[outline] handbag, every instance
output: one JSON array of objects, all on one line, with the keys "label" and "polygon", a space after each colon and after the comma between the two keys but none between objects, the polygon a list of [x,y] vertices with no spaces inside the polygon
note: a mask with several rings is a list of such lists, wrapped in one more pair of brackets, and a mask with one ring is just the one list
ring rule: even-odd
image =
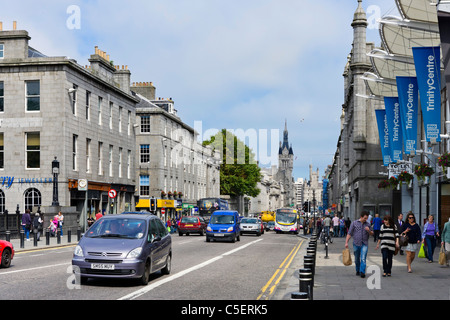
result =
[{"label": "handbag", "polygon": [[426,256],[424,248],[424,243],[422,243],[419,251],[418,257],[421,258],[426,258]]},{"label": "handbag", "polygon": [[402,233],[399,238],[399,245],[402,246],[407,246],[408,244],[409,239],[408,235],[407,235],[403,233]]},{"label": "handbag", "polygon": [[444,245],[442,245],[440,250],[439,259],[439,264],[441,265],[445,265],[446,263],[446,255],[444,247]]},{"label": "handbag", "polygon": [[349,266],[352,265],[352,261],[350,251],[349,249],[345,249],[342,251],[343,257],[343,263],[345,266]]}]

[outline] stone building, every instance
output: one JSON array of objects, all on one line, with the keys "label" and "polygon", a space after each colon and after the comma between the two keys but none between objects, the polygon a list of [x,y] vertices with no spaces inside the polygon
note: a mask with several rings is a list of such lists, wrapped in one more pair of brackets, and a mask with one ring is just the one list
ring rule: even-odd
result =
[{"label": "stone building", "polygon": [[287,120],[285,123],[285,128],[283,134],[283,140],[280,144],[279,151],[279,158],[278,171],[276,176],[276,180],[280,183],[282,189],[281,194],[282,199],[280,205],[288,207],[295,203],[295,189],[293,175],[294,159],[294,155],[292,145],[289,144],[289,141],[287,125]]},{"label": "stone building", "polygon": [[197,199],[220,197],[220,156],[218,151],[213,153],[212,148],[208,146],[204,147],[197,139],[198,133],[191,127],[182,121],[174,107],[174,100],[168,99],[156,98],[155,94],[156,90],[152,83],[133,83],[131,89],[139,100],[136,109],[136,155],[137,161],[136,165],[137,191],[139,199],[136,209],[149,210],[150,197],[158,198],[158,214],[161,214],[161,208],[165,208],[166,216],[172,217],[176,215],[176,210],[180,211],[183,204],[197,206]]},{"label": "stone building", "polygon": [[[0,134],[1,152],[0,171],[1,178],[0,191],[0,211],[15,212],[17,205],[22,213],[27,209],[35,211],[40,207],[50,210],[53,198],[53,185],[52,162],[56,157],[60,164],[58,180],[59,202],[60,207],[71,207],[88,214],[100,210],[110,213],[134,209],[135,161],[135,138],[134,134],[135,106],[139,100],[130,93],[130,71],[125,67],[113,66],[106,53],[97,48],[89,60],[90,65],[83,67],[74,60],[66,57],[48,57],[28,45],[30,38],[27,31],[15,30],[0,32],[0,40],[3,50],[0,60]],[[80,179],[87,182],[87,192],[78,190]],[[117,196],[114,200],[107,197],[110,189],[117,190]]]}]

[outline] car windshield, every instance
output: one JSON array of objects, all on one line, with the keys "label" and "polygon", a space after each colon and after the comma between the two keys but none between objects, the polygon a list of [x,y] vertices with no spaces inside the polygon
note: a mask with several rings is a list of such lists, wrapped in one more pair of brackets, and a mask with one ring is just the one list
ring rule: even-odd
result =
[{"label": "car windshield", "polygon": [[275,222],[274,221],[270,221],[269,223],[268,221],[268,225],[275,225]]},{"label": "car windshield", "polygon": [[92,226],[87,232],[86,237],[91,238],[110,238],[133,239],[140,239],[144,237],[146,230],[146,225],[145,220],[141,219],[118,218],[116,219],[101,219]]},{"label": "car windshield", "polygon": [[194,217],[183,217],[181,221],[183,223],[198,223],[198,218]]},{"label": "car windshield", "polygon": [[246,224],[244,223],[250,224],[254,224],[258,223],[258,220],[256,219],[249,218],[245,218],[241,220],[241,223]]},{"label": "car windshield", "polygon": [[230,224],[234,223],[234,216],[230,215],[213,215],[210,220],[210,223],[213,224]]}]

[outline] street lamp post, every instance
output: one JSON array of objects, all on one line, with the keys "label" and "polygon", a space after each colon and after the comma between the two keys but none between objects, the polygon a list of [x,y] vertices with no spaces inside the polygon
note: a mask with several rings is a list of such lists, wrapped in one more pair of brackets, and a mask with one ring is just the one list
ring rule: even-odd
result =
[{"label": "street lamp post", "polygon": [[57,161],[57,157],[54,158],[56,159],[52,161],[52,165],[53,181],[53,199],[52,206],[59,206],[58,193],[58,178],[60,165],[58,159]]}]

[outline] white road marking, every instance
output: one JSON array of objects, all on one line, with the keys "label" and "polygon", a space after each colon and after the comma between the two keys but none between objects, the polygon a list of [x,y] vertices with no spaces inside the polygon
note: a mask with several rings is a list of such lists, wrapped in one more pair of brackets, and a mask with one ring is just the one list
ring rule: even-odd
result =
[{"label": "white road marking", "polygon": [[51,265],[46,266],[31,268],[27,269],[15,270],[11,271],[3,272],[0,273],[0,276],[3,275],[17,273],[23,272],[27,272],[41,269],[57,267],[62,266],[69,265],[72,263],[70,262],[66,263]]},{"label": "white road marking", "polygon": [[258,242],[264,239],[259,239],[237,248],[206,261],[202,263],[182,271],[174,275],[173,275],[149,285],[141,289],[131,293],[117,300],[131,300],[135,299],[156,288],[164,284],[179,278],[191,272],[195,271],[215,262],[221,259],[225,256],[232,254],[245,248]]}]

